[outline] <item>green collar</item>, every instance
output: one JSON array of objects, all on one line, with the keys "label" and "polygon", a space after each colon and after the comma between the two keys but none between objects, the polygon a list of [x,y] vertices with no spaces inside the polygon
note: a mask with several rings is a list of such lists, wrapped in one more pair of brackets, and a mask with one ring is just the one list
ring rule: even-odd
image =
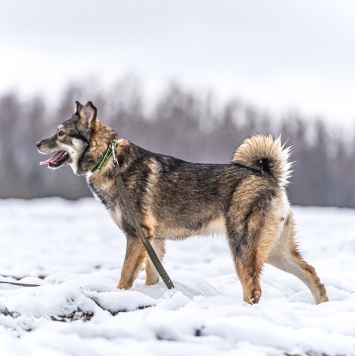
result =
[{"label": "green collar", "polygon": [[115,154],[114,154],[116,146],[117,146],[117,142],[118,141],[114,140],[109,145],[101,161],[100,161],[92,166],[89,170],[93,173],[98,169],[101,171],[103,167],[104,167],[108,160],[113,154],[114,156],[114,162],[116,159]]}]

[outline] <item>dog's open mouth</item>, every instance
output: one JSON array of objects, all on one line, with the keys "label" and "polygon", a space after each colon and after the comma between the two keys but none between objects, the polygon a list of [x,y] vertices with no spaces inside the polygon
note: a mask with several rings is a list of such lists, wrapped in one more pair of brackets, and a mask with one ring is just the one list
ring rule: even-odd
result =
[{"label": "dog's open mouth", "polygon": [[50,168],[56,168],[60,166],[68,159],[69,159],[69,154],[65,151],[59,151],[51,158],[45,161],[40,162],[40,165],[44,165],[48,164]]}]

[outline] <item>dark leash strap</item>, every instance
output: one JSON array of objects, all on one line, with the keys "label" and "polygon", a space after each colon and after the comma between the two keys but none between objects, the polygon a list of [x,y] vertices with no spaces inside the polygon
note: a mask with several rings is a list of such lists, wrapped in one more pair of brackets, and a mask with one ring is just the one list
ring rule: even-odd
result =
[{"label": "dark leash strap", "polygon": [[14,282],[0,281],[0,284],[6,284],[18,286],[25,287],[38,287],[41,286],[36,284],[20,283]]},{"label": "dark leash strap", "polygon": [[128,213],[131,221],[136,231],[148,254],[157,271],[166,285],[168,289],[175,288],[169,276],[162,265],[154,250],[152,246],[146,237],[139,223],[137,218],[127,190],[122,180],[121,175],[119,169],[120,168],[117,160],[115,156],[114,150],[112,150],[113,154],[114,161],[114,165],[117,169],[118,172],[115,178],[116,182],[116,186],[120,195],[125,209]]}]

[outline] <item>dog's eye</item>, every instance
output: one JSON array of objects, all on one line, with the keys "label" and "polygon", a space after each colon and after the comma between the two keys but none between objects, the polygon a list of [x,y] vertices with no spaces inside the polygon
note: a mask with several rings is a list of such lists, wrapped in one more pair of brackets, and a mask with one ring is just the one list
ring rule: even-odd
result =
[{"label": "dog's eye", "polygon": [[64,136],[65,133],[63,131],[59,131],[58,134],[58,136]]}]

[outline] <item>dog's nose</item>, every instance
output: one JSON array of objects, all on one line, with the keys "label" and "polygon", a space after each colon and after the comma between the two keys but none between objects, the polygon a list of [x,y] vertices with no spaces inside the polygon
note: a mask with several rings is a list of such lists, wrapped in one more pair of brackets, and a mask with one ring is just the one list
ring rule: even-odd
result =
[{"label": "dog's nose", "polygon": [[41,144],[41,141],[39,141],[36,143],[36,147],[39,148]]}]

